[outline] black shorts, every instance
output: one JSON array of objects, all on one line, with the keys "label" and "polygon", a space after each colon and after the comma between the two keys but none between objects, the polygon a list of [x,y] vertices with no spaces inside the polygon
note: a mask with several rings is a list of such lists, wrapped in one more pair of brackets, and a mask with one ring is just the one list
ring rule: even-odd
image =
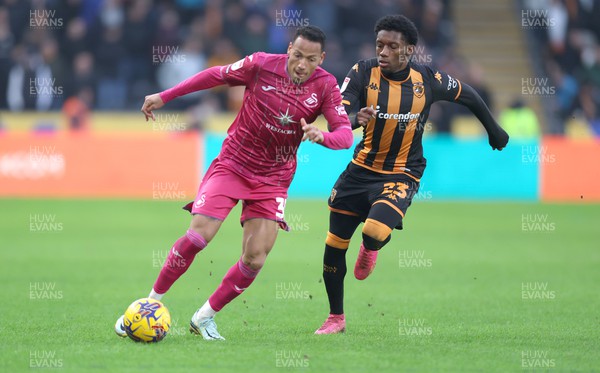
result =
[{"label": "black shorts", "polygon": [[419,188],[419,182],[414,178],[405,174],[383,174],[372,171],[354,164],[350,163],[337,180],[332,190],[328,203],[331,211],[349,215],[358,216],[362,221],[366,220],[373,205],[379,203],[384,203],[391,207],[398,215],[398,223],[395,228],[402,229],[402,219],[411,203]]}]

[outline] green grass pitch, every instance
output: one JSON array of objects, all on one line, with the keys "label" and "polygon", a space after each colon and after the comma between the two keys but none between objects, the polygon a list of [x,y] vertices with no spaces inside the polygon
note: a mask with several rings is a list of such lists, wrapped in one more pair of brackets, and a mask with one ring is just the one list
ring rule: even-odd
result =
[{"label": "green grass pitch", "polygon": [[252,286],[215,318],[225,342],[206,342],[186,331],[191,314],[205,301],[240,254],[239,207],[234,210],[216,238],[163,299],[173,318],[172,330],[162,343],[147,345],[116,337],[112,325],[130,302],[147,295],[173,242],[188,228],[189,216],[173,201],[0,200],[0,276],[3,285],[0,372],[52,371],[89,372],[105,371],[158,372],[274,372],[297,371],[326,372],[514,372],[526,371],[587,372],[600,370],[600,208],[596,205],[558,205],[525,203],[469,203],[415,202],[408,212],[404,231],[394,233],[391,243],[382,250],[374,273],[365,281],[354,280],[352,273],[360,235],[356,234],[347,255],[346,298],[347,333],[325,337],[312,335],[328,314],[326,296],[321,277],[322,257],[328,214],[325,201],[290,200],[285,212],[294,232],[282,232],[262,272]]}]

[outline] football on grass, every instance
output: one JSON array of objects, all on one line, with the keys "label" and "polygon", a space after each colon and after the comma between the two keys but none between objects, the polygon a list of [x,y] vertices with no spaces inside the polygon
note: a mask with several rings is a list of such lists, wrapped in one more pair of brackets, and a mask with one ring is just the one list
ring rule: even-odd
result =
[{"label": "football on grass", "polygon": [[169,311],[160,301],[149,298],[143,298],[135,301],[129,306],[125,312],[123,322],[124,328],[128,336],[135,341],[148,343],[161,341],[167,334],[171,323],[171,319]]}]

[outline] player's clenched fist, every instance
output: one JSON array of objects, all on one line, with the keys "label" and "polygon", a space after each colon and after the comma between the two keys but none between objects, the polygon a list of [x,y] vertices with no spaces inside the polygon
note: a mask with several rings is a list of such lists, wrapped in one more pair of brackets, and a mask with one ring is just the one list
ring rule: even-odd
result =
[{"label": "player's clenched fist", "polygon": [[374,109],[372,105],[369,107],[365,107],[360,110],[357,114],[356,117],[356,122],[361,126],[366,126],[368,122],[369,122],[371,118],[375,118],[376,113],[377,115],[377,110]]},{"label": "player's clenched fist", "polygon": [[147,122],[149,118],[155,119],[154,115],[152,111],[159,109],[165,104],[158,93],[150,95],[146,96],[141,110],[144,114]]},{"label": "player's clenched fist", "polygon": [[304,131],[304,135],[302,141],[309,140],[313,143],[321,143],[325,140],[323,134],[320,129],[319,129],[311,124],[307,123],[303,117],[300,122],[301,122],[302,130]]},{"label": "player's clenched fist", "polygon": [[497,150],[501,151],[507,144],[509,139],[509,135],[502,129],[501,128],[497,131],[493,132],[489,134],[489,143],[491,146],[493,150]]}]

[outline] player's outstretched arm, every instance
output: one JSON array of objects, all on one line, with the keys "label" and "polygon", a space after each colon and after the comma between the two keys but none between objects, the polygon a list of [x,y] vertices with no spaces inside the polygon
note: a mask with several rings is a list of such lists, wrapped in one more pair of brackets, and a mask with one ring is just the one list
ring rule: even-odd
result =
[{"label": "player's outstretched arm", "polygon": [[462,90],[458,99],[457,102],[464,105],[469,108],[472,113],[479,119],[488,133],[489,143],[494,150],[502,150],[507,144],[510,136],[502,129],[493,117],[489,109],[479,94],[471,87],[467,84],[462,83]]},{"label": "player's outstretched arm", "polygon": [[162,107],[166,103],[178,97],[185,95],[189,93],[214,87],[225,83],[221,73],[221,66],[215,66],[208,69],[204,70],[185,80],[179,83],[175,86],[162,92],[146,96],[141,109],[145,116],[147,122],[150,117],[154,121],[155,119],[153,111]]},{"label": "player's outstretched arm", "polygon": [[437,71],[434,73],[431,69],[427,67],[426,72],[431,82],[431,86],[433,93],[433,102],[441,100],[459,103],[469,108],[472,113],[476,116],[483,125],[487,132],[492,149],[502,150],[508,142],[509,136],[498,124],[493,117],[488,107],[478,93],[471,87],[467,84],[465,84],[443,72]]},{"label": "player's outstretched arm", "polygon": [[221,71],[224,66],[215,66],[200,72],[170,88],[164,91],[159,93],[160,97],[164,103],[166,103],[178,97],[194,92],[211,88],[217,86],[225,84]]},{"label": "player's outstretched arm", "polygon": [[165,104],[175,98],[194,92],[207,89],[226,84],[232,86],[246,85],[253,78],[258,66],[257,61],[265,57],[263,52],[257,52],[229,65],[223,66],[216,66],[206,69],[183,81],[171,88],[159,93],[160,97]]}]

